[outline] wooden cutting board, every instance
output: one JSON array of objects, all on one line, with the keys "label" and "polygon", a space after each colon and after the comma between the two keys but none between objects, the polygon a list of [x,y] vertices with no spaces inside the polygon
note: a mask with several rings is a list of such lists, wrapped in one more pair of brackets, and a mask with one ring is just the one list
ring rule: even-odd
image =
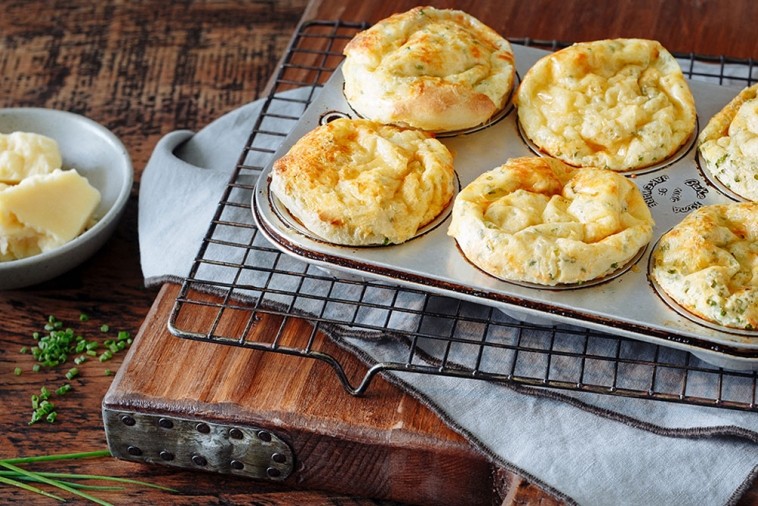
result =
[{"label": "wooden cutting board", "polygon": [[[277,481],[297,489],[318,490],[418,504],[511,504],[516,496],[542,500],[542,504],[560,503],[513,473],[497,467],[421,403],[378,376],[363,397],[354,397],[345,391],[331,368],[319,361],[276,353],[179,338],[169,333],[166,326],[179,286],[168,284],[162,289],[103,402],[103,412],[110,449],[115,456],[129,460],[242,475],[260,480]],[[319,334],[314,346],[336,356],[350,373],[362,374],[363,364]],[[285,337],[312,333],[309,323],[289,318],[281,334]],[[273,315],[262,315],[255,328],[262,332],[270,332],[281,324]],[[253,449],[262,455],[251,456]]]}]

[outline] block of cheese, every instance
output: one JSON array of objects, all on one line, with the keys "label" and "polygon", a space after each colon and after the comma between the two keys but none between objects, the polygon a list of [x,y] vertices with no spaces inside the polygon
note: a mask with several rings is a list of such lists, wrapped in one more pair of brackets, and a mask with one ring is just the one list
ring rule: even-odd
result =
[{"label": "block of cheese", "polygon": [[25,132],[15,132],[8,134],[0,134],[0,183],[16,184],[28,176],[51,173],[53,170],[61,168],[62,159],[57,142],[53,139],[40,134]]},{"label": "block of cheese", "polygon": [[0,189],[0,261],[21,258],[49,250],[63,245],[82,233],[89,224],[100,201],[100,192],[75,170],[62,170],[58,169],[49,174],[28,176],[18,184]]}]

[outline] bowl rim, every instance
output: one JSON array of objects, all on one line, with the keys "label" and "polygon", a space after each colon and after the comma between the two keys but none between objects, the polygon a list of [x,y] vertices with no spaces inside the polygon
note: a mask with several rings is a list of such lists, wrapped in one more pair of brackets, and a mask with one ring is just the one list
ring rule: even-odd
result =
[{"label": "bowl rim", "polygon": [[116,165],[124,167],[123,174],[119,171],[123,183],[115,200],[105,213],[97,220],[95,224],[68,242],[56,248],[27,257],[13,260],[0,261],[0,273],[27,266],[36,264],[65,255],[71,251],[77,249],[82,243],[86,243],[92,237],[99,235],[113,220],[117,218],[125,208],[131,193],[134,181],[134,168],[128,150],[120,139],[109,129],[103,125],[83,115],[65,110],[39,107],[11,107],[7,108],[0,108],[0,115],[39,114],[48,114],[56,116],[64,116],[84,123],[95,130],[112,143],[120,154],[123,162]]}]

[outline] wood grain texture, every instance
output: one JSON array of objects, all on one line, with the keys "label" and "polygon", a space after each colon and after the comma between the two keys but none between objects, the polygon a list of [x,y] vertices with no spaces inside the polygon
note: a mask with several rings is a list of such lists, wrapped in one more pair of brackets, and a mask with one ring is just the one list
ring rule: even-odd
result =
[{"label": "wood grain texture", "polygon": [[[117,377],[121,387],[109,400],[118,406],[138,402],[155,409],[176,408],[164,366],[184,353],[192,370],[203,369],[195,349],[206,344],[174,340],[169,346],[164,325],[176,287],[168,286],[159,292],[142,287],[137,240],[137,195],[141,173],[159,137],[175,129],[196,129],[265,92],[266,85],[300,18],[375,21],[416,4],[404,1],[266,0],[100,1],[75,0],[37,1],[4,1],[0,25],[0,107],[37,106],[64,109],[86,115],[113,130],[126,145],[134,163],[136,180],[125,216],[112,240],[92,259],[59,279],[31,288],[0,293],[0,402],[0,457],[101,449],[106,445],[99,407],[112,381],[100,363],[84,363],[71,395],[58,400],[60,419],[54,424],[27,425],[30,396],[42,387],[61,383],[67,367],[32,374],[32,357],[18,353],[51,313],[88,335],[97,336],[101,322],[139,335],[146,349],[135,348],[134,353],[151,353],[141,364],[157,372],[135,378],[122,369]],[[420,441],[439,456],[438,466],[460,476],[460,487],[467,483],[508,504],[558,504],[554,497],[518,476],[500,469],[492,469],[464,441],[415,400],[385,382],[373,383],[369,398],[360,400],[343,395],[327,366],[245,351],[244,360],[227,349],[214,358],[229,366],[210,384],[195,374],[175,377],[178,387],[198,393],[190,404],[202,413],[220,417],[217,400],[235,400],[247,417],[270,423],[275,414],[304,459],[322,464],[301,474],[302,482],[279,485],[228,476],[106,459],[43,466],[45,470],[108,474],[147,480],[178,489],[176,494],[143,489],[97,494],[114,504],[151,504],[390,505],[392,501],[359,497],[357,492],[393,498],[419,483],[415,460],[385,466],[390,455],[403,457],[405,445]],[[507,36],[572,41],[617,36],[640,36],[660,39],[669,50],[756,58],[758,51],[752,20],[758,18],[758,4],[751,1],[720,2],[716,0],[524,1],[510,0],[499,2],[429,2],[468,10]],[[348,447],[351,463],[362,456],[366,467],[347,470],[356,487],[334,490],[340,468],[331,467],[340,436],[358,431],[363,445]],[[32,495],[0,486],[0,503],[49,504]],[[285,400],[281,389],[265,389],[272,364],[276,383],[293,389],[299,396]],[[293,413],[306,415],[321,431],[298,431]],[[740,505],[758,504],[758,483],[741,500]],[[325,411],[335,397],[350,415]],[[125,360],[122,354],[106,365],[116,371]],[[77,321],[82,310],[93,317],[87,324]],[[394,473],[407,470],[409,479],[405,481]],[[15,366],[24,370],[20,377],[12,373]]]},{"label": "wood grain texture", "polygon": [[[148,315],[146,326],[103,403],[107,409],[171,415],[176,418],[212,421],[233,420],[236,424],[266,428],[286,441],[292,448],[297,460],[297,469],[286,483],[295,488],[327,489],[340,493],[407,501],[416,504],[433,504],[440,499],[439,490],[446,490],[449,505],[493,504],[493,497],[499,501],[491,481],[494,471],[483,457],[461,436],[449,429],[431,412],[408,395],[378,378],[367,395],[360,398],[347,395],[323,362],[241,348],[179,339],[171,336],[160,322]],[[289,319],[282,329],[282,340],[310,334],[310,325],[298,319]],[[319,335],[313,346],[350,362],[345,353]],[[173,304],[177,292],[176,287],[168,285],[160,294],[154,310]],[[263,314],[256,327],[261,333],[280,326],[276,317]],[[170,366],[154,357],[174,356]],[[451,477],[458,477],[453,483],[443,482]]]},{"label": "wood grain texture", "polygon": [[[30,398],[42,386],[60,385],[69,366],[31,373],[32,357],[18,353],[22,346],[32,346],[31,332],[41,331],[48,315],[52,313],[89,337],[97,337],[101,322],[136,334],[158,292],[143,288],[137,241],[137,199],[139,176],[160,136],[179,128],[199,129],[218,116],[258,97],[288,44],[307,1],[210,1],[106,1],[4,2],[0,24],[0,107],[36,106],[62,109],[84,114],[113,130],[126,145],[134,163],[136,180],[125,216],[113,237],[96,256],[77,269],[50,282],[30,288],[0,293],[0,402],[0,457],[11,457],[102,449],[106,445],[99,405],[113,378],[104,374],[105,366],[116,371],[123,361],[123,354],[106,364],[84,363],[70,395],[55,401],[60,415],[55,424],[26,425],[31,414]],[[157,504],[190,504],[362,505],[382,502],[283,487],[249,480],[106,459],[39,466],[43,470],[105,474],[142,479],[176,488],[177,494],[131,487],[127,493],[96,493],[112,503]],[[0,503],[47,504],[55,502],[0,485]],[[77,320],[82,310],[92,315],[86,326]],[[13,373],[16,366],[24,371],[19,377]]]},{"label": "wood grain texture", "polygon": [[346,21],[366,21],[373,23],[393,13],[407,10],[417,5],[458,8],[472,14],[508,38],[526,38],[575,42],[620,37],[639,37],[659,40],[669,51],[707,55],[727,55],[743,58],[758,58],[758,44],[752,24],[746,21],[758,17],[758,2],[724,2],[717,0],[623,0],[619,1],[571,0],[558,1],[550,0],[509,0],[486,2],[472,0],[415,2],[408,0],[369,0],[361,2],[341,2],[333,0],[313,0],[304,16],[311,19],[331,19],[337,17]]}]

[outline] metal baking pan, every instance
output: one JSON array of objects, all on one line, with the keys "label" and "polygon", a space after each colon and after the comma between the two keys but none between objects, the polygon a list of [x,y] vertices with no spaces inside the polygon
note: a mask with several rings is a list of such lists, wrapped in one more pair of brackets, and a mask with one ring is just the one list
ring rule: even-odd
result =
[{"label": "metal baking pan", "polygon": [[[520,320],[535,323],[566,323],[688,351],[711,364],[733,370],[758,370],[758,330],[740,330],[717,326],[701,320],[678,307],[656,288],[648,277],[650,255],[659,237],[692,211],[701,206],[741,200],[700,169],[694,144],[697,133],[674,157],[661,164],[626,174],[638,185],[656,221],[653,240],[631,263],[609,278],[579,286],[555,287],[530,286],[499,280],[483,272],[467,261],[447,232],[450,209],[415,238],[401,245],[352,247],[330,244],[318,238],[293,219],[269,191],[271,163],[262,171],[252,198],[252,211],[258,228],[280,251],[344,276],[372,278],[493,306]],[[508,158],[537,154],[519,132],[517,116],[512,105],[508,105],[502,114],[488,124],[476,130],[438,137],[454,152],[457,175],[462,188],[483,172],[503,164]],[[272,161],[284,155],[296,141],[319,124],[341,116],[358,117],[344,98],[342,74],[339,67],[273,156]],[[689,82],[697,107],[699,126],[704,124],[738,93],[740,89],[695,81]],[[536,48],[513,46],[518,76],[522,76],[540,58],[550,53]]]}]

